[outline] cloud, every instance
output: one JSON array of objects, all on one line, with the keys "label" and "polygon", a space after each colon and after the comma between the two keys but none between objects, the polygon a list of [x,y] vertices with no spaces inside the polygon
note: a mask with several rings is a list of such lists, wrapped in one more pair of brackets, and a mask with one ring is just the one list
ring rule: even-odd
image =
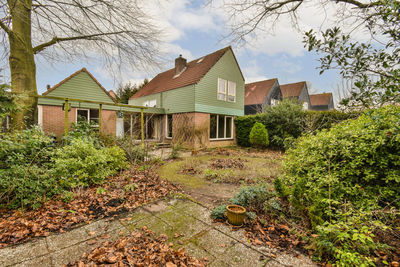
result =
[{"label": "cloud", "polygon": [[290,74],[293,74],[299,72],[303,69],[302,64],[299,60],[293,59],[285,55],[282,55],[280,58],[275,60],[273,65],[277,68],[281,70]]},{"label": "cloud", "polygon": [[256,60],[252,60],[248,62],[248,65],[245,65],[242,69],[243,72],[245,77],[245,82],[248,83],[264,80],[268,79],[265,75],[261,74],[261,69]]}]

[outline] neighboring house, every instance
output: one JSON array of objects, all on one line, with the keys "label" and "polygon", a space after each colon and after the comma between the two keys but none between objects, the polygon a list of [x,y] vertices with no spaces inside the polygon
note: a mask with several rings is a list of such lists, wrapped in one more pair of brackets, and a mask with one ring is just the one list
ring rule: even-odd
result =
[{"label": "neighboring house", "polygon": [[307,82],[304,81],[300,82],[281,85],[280,86],[283,98],[290,99],[295,99],[298,103],[303,105],[303,109],[307,110],[311,108],[310,100],[308,92],[308,88],[306,83]]},{"label": "neighboring house", "polygon": [[115,101],[117,101],[117,97],[116,93],[112,90],[109,90],[108,93],[114,100]]},{"label": "neighboring house", "polygon": [[283,99],[278,80],[275,77],[275,79],[266,80],[250,83],[245,85],[245,110],[244,108],[245,115],[260,113],[264,112],[267,106],[273,106]]},{"label": "neighboring house", "polygon": [[189,62],[181,56],[175,59],[175,67],[159,74],[128,100],[130,105],[142,105],[164,109],[165,114],[146,115],[146,126],[147,138],[166,141],[182,142],[191,147],[231,145],[235,143],[234,128],[234,117],[244,115],[244,78],[231,47],[227,47],[210,54]]},{"label": "neighboring house", "polygon": [[[111,103],[115,103],[115,100],[111,97],[109,93],[93,76],[90,72],[83,68],[68,77],[53,87],[47,86],[47,90],[43,95],[95,101]],[[38,98],[38,123],[46,133],[53,134],[60,138],[64,133],[65,121],[64,102],[60,100],[49,99],[45,98]],[[95,124],[99,124],[99,104],[70,102],[70,110],[68,116],[69,124],[83,121],[93,122]],[[117,131],[117,114],[115,110],[109,110],[104,105],[102,112],[102,134],[116,135]]]},{"label": "neighboring house", "polygon": [[330,110],[334,109],[334,104],[333,97],[332,93],[323,93],[321,94],[315,94],[308,96],[310,97],[311,109],[314,110]]}]

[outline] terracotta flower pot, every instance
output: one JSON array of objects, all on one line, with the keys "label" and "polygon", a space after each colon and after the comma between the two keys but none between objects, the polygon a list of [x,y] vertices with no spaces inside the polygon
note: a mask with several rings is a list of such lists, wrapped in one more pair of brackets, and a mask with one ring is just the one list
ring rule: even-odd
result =
[{"label": "terracotta flower pot", "polygon": [[245,216],[246,210],[244,207],[237,205],[227,205],[226,208],[226,213],[229,223],[236,226],[240,226],[243,224]]}]

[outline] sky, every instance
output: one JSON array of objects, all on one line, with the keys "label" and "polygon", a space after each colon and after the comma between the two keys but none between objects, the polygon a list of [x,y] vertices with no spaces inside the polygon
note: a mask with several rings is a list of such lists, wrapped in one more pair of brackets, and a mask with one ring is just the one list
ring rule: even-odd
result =
[{"label": "sky", "polygon": [[[118,78],[112,77],[104,67],[92,61],[78,61],[71,63],[62,62],[51,64],[41,60],[37,60],[37,81],[39,93],[44,93],[47,84],[54,85],[81,68],[86,67],[107,90],[116,89],[118,85],[128,82],[139,83],[145,78],[151,79],[158,73],[173,67],[174,59],[180,54],[189,61],[198,58],[222,48],[231,45],[247,83],[267,79],[278,78],[280,84],[302,81],[308,81],[310,86],[310,93],[334,92],[341,81],[338,71],[327,71],[320,76],[318,68],[318,55],[306,50],[302,41],[303,35],[301,31],[332,26],[334,22],[328,19],[334,8],[327,11],[314,6],[305,6],[300,12],[299,30],[294,28],[289,18],[281,18],[276,24],[272,31],[258,31],[254,36],[248,37],[245,43],[238,44],[223,38],[229,32],[228,28],[227,13],[219,6],[216,0],[212,6],[205,6],[202,1],[178,0],[148,0],[145,8],[153,18],[158,27],[163,30],[163,54],[167,62],[158,66],[154,70],[126,69]],[[268,27],[268,23],[261,26]]]}]

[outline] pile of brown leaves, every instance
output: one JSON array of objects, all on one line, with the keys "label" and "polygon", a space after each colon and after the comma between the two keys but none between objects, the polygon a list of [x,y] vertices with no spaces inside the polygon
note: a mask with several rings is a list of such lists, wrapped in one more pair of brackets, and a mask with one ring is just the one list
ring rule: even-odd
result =
[{"label": "pile of brown leaves", "polygon": [[282,251],[290,252],[296,255],[302,254],[306,254],[307,250],[303,247],[307,244],[303,241],[298,239],[298,237],[290,233],[290,227],[284,224],[278,223],[273,220],[269,220],[265,225],[261,225],[259,222],[255,222],[246,224],[245,233],[246,237],[255,245],[266,245],[270,248],[273,248]]},{"label": "pile of brown leaves", "polygon": [[244,162],[248,162],[247,161],[246,159],[236,158],[223,158],[221,159],[214,159],[212,163],[211,162],[211,167],[215,169],[230,169],[228,168],[242,169],[245,167]]},{"label": "pile of brown leaves", "polygon": [[144,226],[143,232],[133,232],[128,236],[121,238],[114,242],[106,242],[100,247],[94,249],[88,254],[84,253],[81,260],[68,266],[76,266],[80,267],[89,266],[102,266],[106,265],[119,266],[164,266],[168,267],[185,266],[205,266],[205,262],[199,260],[186,255],[183,248],[177,251],[172,249],[172,243],[167,244],[166,241],[169,238],[165,235],[161,235],[157,237]]},{"label": "pile of brown leaves", "polygon": [[140,205],[165,196],[180,189],[166,181],[160,179],[157,174],[151,170],[139,171],[133,167],[131,170],[124,172],[117,176],[109,178],[106,183],[99,187],[94,187],[77,190],[72,201],[66,203],[61,200],[56,198],[45,203],[41,208],[29,211],[13,210],[0,210],[0,249],[9,245],[24,242],[34,237],[44,236],[48,236],[50,232],[62,232],[79,223],[89,223],[95,219],[116,215],[123,212],[129,211]]}]

